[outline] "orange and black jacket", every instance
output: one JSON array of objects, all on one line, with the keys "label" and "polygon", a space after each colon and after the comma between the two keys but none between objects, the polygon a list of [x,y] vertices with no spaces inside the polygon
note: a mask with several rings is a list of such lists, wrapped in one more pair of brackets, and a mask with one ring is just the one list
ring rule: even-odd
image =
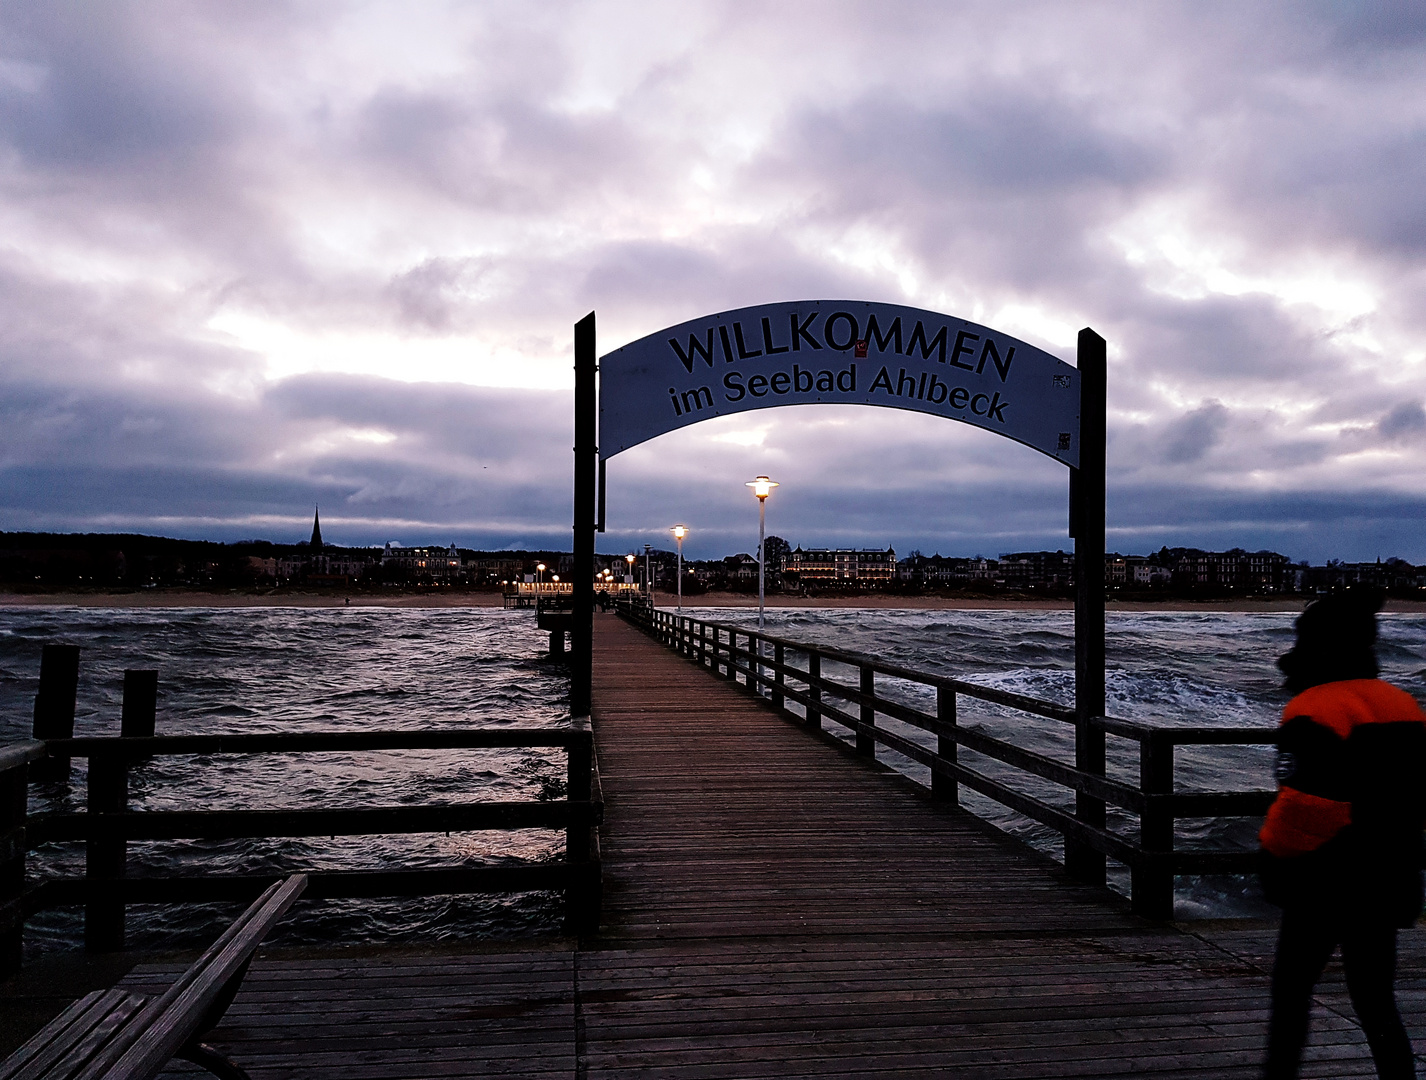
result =
[{"label": "orange and black jacket", "polygon": [[1422,906],[1421,853],[1423,819],[1426,815],[1426,716],[1412,696],[1378,679],[1355,679],[1323,683],[1299,693],[1286,705],[1278,735],[1278,791],[1259,836],[1265,853],[1264,884],[1269,899],[1283,906],[1301,905],[1346,914],[1385,919],[1396,925],[1410,925]]}]

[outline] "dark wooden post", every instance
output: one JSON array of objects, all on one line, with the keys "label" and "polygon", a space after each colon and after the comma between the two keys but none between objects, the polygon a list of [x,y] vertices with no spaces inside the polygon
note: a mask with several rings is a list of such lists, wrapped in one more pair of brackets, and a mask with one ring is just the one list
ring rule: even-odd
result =
[{"label": "dark wooden post", "polygon": [[[123,838],[90,838],[86,843],[86,886],[88,890],[85,911],[85,946],[88,951],[101,952],[118,951],[124,947],[125,927],[125,908],[122,900],[114,898],[106,884],[125,876],[127,843]],[[128,762],[122,753],[92,755],[89,762],[87,811],[91,817],[100,818],[123,813],[127,808],[128,780]]]},{"label": "dark wooden post", "polygon": [[43,745],[37,742],[15,744],[0,749],[0,979],[8,978],[21,968],[24,918],[22,902],[25,880],[27,841],[26,830],[29,764],[43,754]]},{"label": "dark wooden post", "polygon": [[783,692],[784,678],[783,666],[785,655],[785,646],[781,643],[775,643],[773,660],[774,666],[774,684],[772,692],[772,703],[775,709],[781,711],[784,707],[784,696]]},{"label": "dark wooden post", "polygon": [[[1071,522],[1075,544],[1076,603],[1075,612],[1076,670],[1075,693],[1076,725],[1076,767],[1098,777],[1105,773],[1105,738],[1103,730],[1092,722],[1105,710],[1105,623],[1104,572],[1106,469],[1106,342],[1088,327],[1079,333],[1077,363],[1080,375],[1080,437],[1079,468],[1071,471]],[[1105,855],[1067,836],[1065,843],[1066,870],[1079,881],[1102,885],[1105,881]],[[1076,817],[1085,824],[1103,829],[1106,819],[1105,803],[1100,799],[1076,793]]]},{"label": "dark wooden post", "polygon": [[[937,717],[940,724],[953,729],[957,723],[957,698],[954,690],[944,686],[937,686]],[[933,771],[931,781],[932,796],[935,800],[958,804],[958,779],[954,776],[946,775]],[[937,733],[937,754],[943,760],[953,763],[957,762],[957,744],[953,736],[947,733]]]},{"label": "dark wooden post", "polygon": [[[1144,917],[1165,920],[1173,918],[1174,877],[1166,862],[1174,845],[1174,816],[1171,811],[1155,802],[1146,807],[1140,818],[1140,847],[1148,855],[1162,857],[1132,868],[1131,895],[1133,912]],[[1174,745],[1167,732],[1153,732],[1140,739],[1140,790],[1146,796],[1168,796],[1172,795]]]},{"label": "dark wooden post", "polygon": [[155,735],[158,676],[158,671],[129,669],[124,672],[123,695],[121,710],[121,736],[125,738],[150,738]]},{"label": "dark wooden post", "polygon": [[807,723],[816,728],[821,729],[821,711],[819,707],[822,696],[822,689],[820,684],[821,674],[821,656],[817,653],[808,653],[808,690],[812,703],[807,707],[806,716]]},{"label": "dark wooden post", "polygon": [[[42,651],[40,682],[34,706],[33,737],[39,740],[72,738],[76,706],[79,659],[80,651],[78,646],[58,644],[45,644]],[[31,776],[38,780],[68,779],[70,773],[70,758],[62,755],[50,755],[34,763]]]},{"label": "dark wooden post", "polygon": [[591,312],[575,325],[575,372],[573,576],[572,619],[570,635],[571,712],[576,718],[590,714],[592,699],[592,627],[594,600],[594,565],[596,496],[598,463],[595,313]]},{"label": "dark wooden post", "polygon": [[736,632],[730,629],[728,632],[727,661],[726,678],[731,681],[737,682],[736,658],[735,656],[736,642]]},{"label": "dark wooden post", "polygon": [[567,775],[567,801],[570,805],[571,816],[566,831],[566,862],[570,869],[570,881],[566,893],[566,929],[574,933],[587,926],[589,909],[593,901],[587,871],[591,858],[591,822],[575,804],[589,805],[592,796],[593,742],[588,721],[580,717],[574,722],[574,731],[584,737],[571,743],[568,752]]},{"label": "dark wooden post", "polygon": [[[869,698],[874,694],[874,671],[869,665],[860,665],[860,689],[862,694]],[[863,755],[874,757],[875,751],[875,738],[858,730],[856,737],[856,752]],[[875,709],[869,700],[864,700],[860,705],[859,717],[862,724],[872,726],[875,722]]]}]

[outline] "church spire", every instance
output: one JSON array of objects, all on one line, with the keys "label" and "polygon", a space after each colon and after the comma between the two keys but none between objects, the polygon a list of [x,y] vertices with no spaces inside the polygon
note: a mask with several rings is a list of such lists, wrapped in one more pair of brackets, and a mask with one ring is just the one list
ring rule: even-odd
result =
[{"label": "church spire", "polygon": [[318,508],[314,506],[314,522],[309,547],[313,549],[318,549],[323,546],[320,528],[319,513]]}]

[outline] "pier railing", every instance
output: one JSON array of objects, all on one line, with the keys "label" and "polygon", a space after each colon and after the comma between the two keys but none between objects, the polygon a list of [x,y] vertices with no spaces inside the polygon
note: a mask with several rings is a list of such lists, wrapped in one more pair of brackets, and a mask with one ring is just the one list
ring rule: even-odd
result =
[{"label": "pier railing", "polygon": [[[384,870],[309,871],[308,899],[563,891],[567,931],[583,932],[597,927],[602,893],[598,832],[603,806],[592,734],[587,717],[564,729],[465,728],[436,730],[34,739],[0,746],[0,976],[19,968],[24,919],[53,907],[84,906],[86,948],[102,952],[123,947],[126,904],[249,901],[289,872],[168,876],[128,876],[128,841],[405,834],[485,830],[545,829],[565,832],[564,861],[505,865]],[[141,761],[172,755],[259,755],[410,750],[482,751],[509,748],[563,749],[567,756],[566,799],[554,801],[494,801],[346,808],[130,811],[127,805],[129,772]],[[66,779],[72,758],[88,758],[86,811],[27,814],[28,788],[34,772],[53,781]],[[60,841],[85,842],[85,874],[26,882],[26,854],[40,845]]]},{"label": "pier railing", "polygon": [[[1130,868],[1132,910],[1149,918],[1172,918],[1175,875],[1246,874],[1257,868],[1255,851],[1181,849],[1174,844],[1176,819],[1263,816],[1275,793],[1269,791],[1175,791],[1174,762],[1176,746],[1273,744],[1276,732],[1260,727],[1159,726],[1101,716],[1091,722],[1103,732],[1138,746],[1138,785],[1086,771],[958,723],[958,699],[968,697],[1065,724],[1075,723],[1074,709],[1036,698],[913,669],[866,654],[793,640],[735,625],[623,603],[618,613],[694,662],[754,693],[785,715],[819,729],[832,722],[854,733],[856,752],[872,758],[879,743],[930,769],[932,798],[957,805],[961,785]],[[1066,810],[977,770],[958,759],[958,747],[1138,816],[1137,836],[1088,824]],[[878,692],[878,675],[934,689],[936,702],[934,715]],[[936,736],[935,749],[878,724],[878,717],[887,717]],[[857,685],[824,676],[824,660],[857,670]],[[788,663],[790,653],[804,657],[804,668]]]}]

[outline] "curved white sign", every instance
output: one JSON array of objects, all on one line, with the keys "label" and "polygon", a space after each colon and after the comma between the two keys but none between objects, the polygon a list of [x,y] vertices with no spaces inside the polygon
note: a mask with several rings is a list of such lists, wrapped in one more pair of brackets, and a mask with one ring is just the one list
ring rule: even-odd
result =
[{"label": "curved white sign", "polygon": [[822,403],[862,404],[921,411],[974,425],[1025,444],[1072,467],[1079,466],[1079,371],[1058,358],[1001,332],[959,319],[914,308],[868,302],[819,300],[768,304],[704,316],[652,334],[605,355],[600,361],[600,455],[604,460],[660,434],[716,416],[782,405]]}]

